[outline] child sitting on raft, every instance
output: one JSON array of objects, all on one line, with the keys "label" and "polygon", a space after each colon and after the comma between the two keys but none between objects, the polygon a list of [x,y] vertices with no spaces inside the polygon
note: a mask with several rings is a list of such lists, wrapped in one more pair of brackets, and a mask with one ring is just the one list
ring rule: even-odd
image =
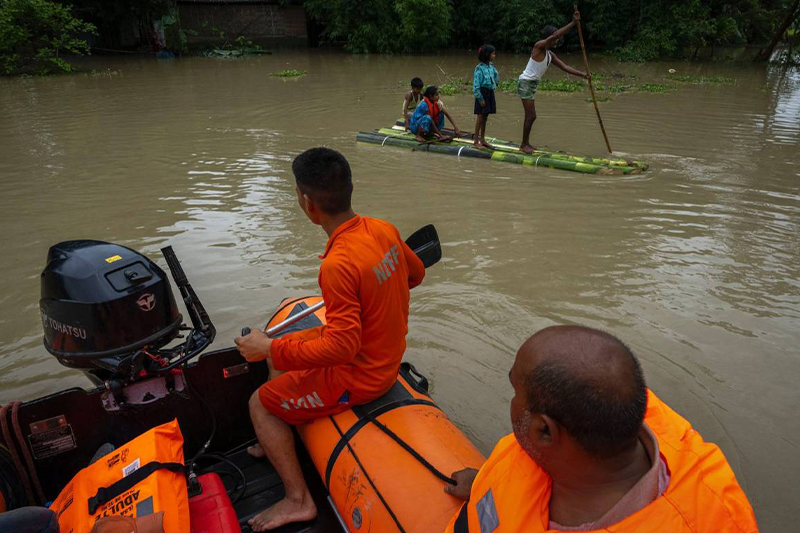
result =
[{"label": "child sitting on raft", "polygon": [[438,89],[436,86],[430,86],[424,91],[423,99],[417,106],[412,115],[410,121],[410,131],[416,135],[416,139],[420,142],[427,142],[426,136],[433,133],[437,139],[445,141],[452,139],[444,135],[441,131],[445,123],[445,117],[449,120],[453,127],[454,132],[456,136],[461,136],[461,132],[458,128],[440,100]]},{"label": "child sitting on raft", "polygon": [[474,113],[476,117],[474,140],[475,147],[493,149],[485,140],[485,131],[488,120],[488,114],[496,114],[495,90],[498,83],[498,72],[493,63],[496,57],[496,50],[494,46],[486,44],[477,49],[479,62],[475,67],[473,79],[473,93],[475,97]]},{"label": "child sitting on raft", "polygon": [[410,126],[410,115],[422,99],[423,85],[423,81],[418,77],[416,77],[411,80],[411,90],[406,95],[404,99],[403,108],[404,126],[406,131],[408,131]]}]

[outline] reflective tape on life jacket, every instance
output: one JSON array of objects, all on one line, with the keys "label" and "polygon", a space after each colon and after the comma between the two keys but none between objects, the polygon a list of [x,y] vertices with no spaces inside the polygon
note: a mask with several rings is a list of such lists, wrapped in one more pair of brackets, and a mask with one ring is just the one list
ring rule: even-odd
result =
[{"label": "reflective tape on life jacket", "polygon": [[[658,439],[659,449],[670,471],[670,480],[666,491],[647,506],[621,521],[600,531],[627,533],[666,531],[673,533],[714,533],[723,532],[750,533],[758,531],[753,511],[733,472],[717,446],[704,441],[688,422],[659,400],[652,392],[648,391],[648,404],[645,421]],[[512,433],[501,440],[476,477],[471,490],[470,498],[452,518],[444,533],[533,533],[549,531],[549,508],[552,480],[522,448]]]},{"label": "reflective tape on life jacket", "polygon": [[85,533],[91,530],[99,519],[106,516],[122,515],[136,518],[164,511],[163,527],[165,533],[190,533],[188,496],[186,482],[183,472],[183,440],[177,419],[150,430],[96,461],[76,474],[55,500],[51,508],[57,514],[61,533]]}]

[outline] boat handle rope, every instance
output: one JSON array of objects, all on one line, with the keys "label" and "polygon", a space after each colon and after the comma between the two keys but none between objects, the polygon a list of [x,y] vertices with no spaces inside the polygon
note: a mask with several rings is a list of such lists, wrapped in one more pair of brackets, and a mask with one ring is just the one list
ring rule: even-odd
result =
[{"label": "boat handle rope", "polygon": [[458,151],[457,155],[460,159],[461,153],[465,147],[463,146],[461,146]]},{"label": "boat handle rope", "polygon": [[[3,437],[10,453],[16,470],[25,489],[30,504],[37,504],[37,495],[39,505],[46,502],[45,498],[32,457],[24,439],[22,433],[18,418],[18,409],[22,402],[15,401],[3,406],[0,410],[0,425],[2,429]],[[22,451],[27,465],[27,472],[23,465],[18,453],[12,436],[8,426],[7,415],[9,408],[11,408],[12,416],[12,426],[18,442],[17,443]],[[31,476],[27,475],[30,471]],[[34,487],[36,491],[34,496]]]},{"label": "boat handle rope", "polygon": [[[399,520],[390,506],[373,482],[371,478],[361,462],[359,458],[349,441],[345,441],[348,449],[369,483],[384,506],[400,532],[401,533],[406,533]],[[329,416],[329,418],[342,439],[344,439],[344,434],[333,416]]]},{"label": "boat handle rope", "polygon": [[542,156],[543,155],[539,155],[536,159],[535,164],[535,168],[538,168],[538,164],[539,160]]},{"label": "boat handle rope", "polygon": [[363,416],[367,419],[391,438],[433,474],[438,478],[446,483],[454,486],[458,484],[454,479],[444,474],[429,462],[418,452],[412,448],[409,444],[404,441],[390,429],[376,419],[369,413],[365,412]]},{"label": "boat handle rope", "polygon": [[387,139],[388,141],[388,138],[390,138],[390,136],[386,136],[383,141],[381,145],[383,148]]}]

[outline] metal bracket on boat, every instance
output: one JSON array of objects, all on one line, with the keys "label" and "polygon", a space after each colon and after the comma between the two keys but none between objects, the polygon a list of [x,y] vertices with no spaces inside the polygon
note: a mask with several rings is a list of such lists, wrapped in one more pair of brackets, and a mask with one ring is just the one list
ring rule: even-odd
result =
[{"label": "metal bracket on boat", "polygon": [[153,379],[134,383],[126,386],[119,390],[108,390],[102,394],[101,399],[103,406],[106,411],[119,411],[128,406],[138,406],[151,404],[160,400],[168,396],[172,391],[183,392],[186,388],[186,384],[182,374],[169,375],[174,379],[174,386],[172,390],[167,385],[167,377],[160,377]]},{"label": "metal bracket on boat", "polygon": [[342,529],[345,533],[349,531],[345,522],[339,511],[333,501],[330,495],[327,498],[327,499]]}]

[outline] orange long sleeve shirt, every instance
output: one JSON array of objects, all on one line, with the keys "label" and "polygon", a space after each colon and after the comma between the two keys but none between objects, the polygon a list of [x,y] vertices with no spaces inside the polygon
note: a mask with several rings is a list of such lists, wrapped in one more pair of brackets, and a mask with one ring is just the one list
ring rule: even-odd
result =
[{"label": "orange long sleeve shirt", "polygon": [[318,279],[325,305],[327,325],[323,326],[320,337],[313,340],[277,339],[272,342],[271,355],[274,368],[278,370],[298,370],[325,368],[330,379],[350,392],[352,402],[369,401],[386,392],[394,383],[406,346],[405,338],[408,330],[410,289],[420,284],[426,272],[421,261],[405,243],[394,226],[378,219],[357,216],[338,226],[330,237],[323,255]]}]

